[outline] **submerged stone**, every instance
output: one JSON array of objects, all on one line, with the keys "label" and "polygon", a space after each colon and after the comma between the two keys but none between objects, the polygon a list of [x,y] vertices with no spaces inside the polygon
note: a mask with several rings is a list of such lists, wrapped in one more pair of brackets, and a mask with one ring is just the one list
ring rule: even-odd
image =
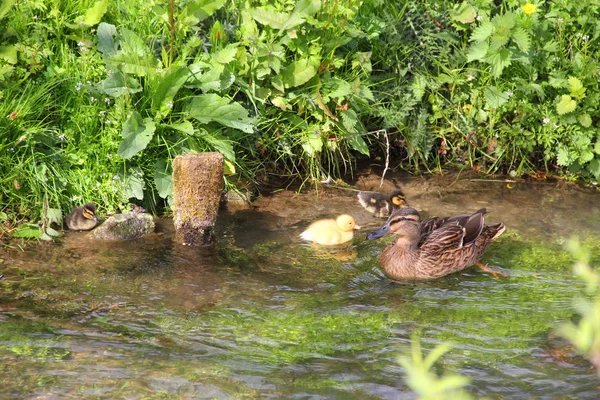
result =
[{"label": "submerged stone", "polygon": [[97,239],[108,240],[128,240],[140,238],[154,231],[155,225],[152,215],[145,213],[139,213],[131,211],[124,213],[114,215],[110,217],[94,230],[90,233],[90,237]]}]

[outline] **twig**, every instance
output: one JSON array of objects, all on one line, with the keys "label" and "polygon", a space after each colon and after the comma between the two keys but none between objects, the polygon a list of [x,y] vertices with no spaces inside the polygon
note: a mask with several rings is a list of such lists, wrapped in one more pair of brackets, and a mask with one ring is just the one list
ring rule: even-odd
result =
[{"label": "twig", "polygon": [[386,140],[386,156],[385,167],[381,177],[380,186],[381,188],[383,185],[383,183],[385,175],[389,167],[390,148],[390,144],[388,135],[386,130],[384,129],[385,130],[381,130],[378,132],[383,132],[384,135]]}]

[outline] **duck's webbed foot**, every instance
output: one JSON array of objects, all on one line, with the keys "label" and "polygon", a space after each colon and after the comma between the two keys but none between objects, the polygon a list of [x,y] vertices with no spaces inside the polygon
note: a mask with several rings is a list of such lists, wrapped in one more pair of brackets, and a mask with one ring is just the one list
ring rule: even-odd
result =
[{"label": "duck's webbed foot", "polygon": [[510,276],[508,275],[491,269],[486,265],[481,264],[483,263],[477,262],[474,265],[479,268],[483,271],[488,273],[495,277],[496,279],[499,278],[507,278]]}]

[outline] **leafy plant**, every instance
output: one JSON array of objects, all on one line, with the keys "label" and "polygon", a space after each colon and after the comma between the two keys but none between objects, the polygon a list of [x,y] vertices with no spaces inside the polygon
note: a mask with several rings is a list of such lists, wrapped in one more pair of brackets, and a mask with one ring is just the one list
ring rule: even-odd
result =
[{"label": "leafy plant", "polygon": [[398,360],[405,370],[407,377],[406,383],[419,397],[419,399],[438,399],[442,398],[463,399],[468,399],[473,398],[463,388],[469,384],[470,380],[464,376],[458,375],[447,375],[439,377],[430,371],[436,362],[446,353],[452,348],[447,344],[437,345],[424,359],[421,350],[420,341],[417,335],[412,335],[411,340],[412,354],[412,358],[405,357]]},{"label": "leafy plant", "polygon": [[558,328],[558,333],[573,343],[577,350],[585,355],[594,366],[600,375],[600,276],[589,266],[590,258],[589,250],[585,249],[576,239],[572,239],[567,242],[567,247],[577,260],[573,268],[574,274],[587,284],[586,294],[594,297],[591,301],[584,298],[578,298],[575,303],[574,307],[581,317],[578,323],[567,322],[563,324]]}]

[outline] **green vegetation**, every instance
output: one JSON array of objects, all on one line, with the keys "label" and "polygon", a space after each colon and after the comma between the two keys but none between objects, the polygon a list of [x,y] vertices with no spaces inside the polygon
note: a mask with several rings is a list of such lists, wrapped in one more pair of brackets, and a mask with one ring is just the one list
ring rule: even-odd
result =
[{"label": "green vegetation", "polygon": [[582,246],[577,239],[571,239],[567,244],[568,249],[576,257],[577,261],[574,265],[574,274],[586,283],[586,297],[592,297],[591,301],[585,298],[578,298],[574,306],[581,319],[576,323],[568,322],[559,327],[558,332],[573,343],[577,350],[586,356],[594,366],[600,375],[600,277],[596,271],[590,267],[591,256],[589,249]]},{"label": "green vegetation", "polygon": [[447,375],[442,377],[438,377],[430,372],[434,364],[440,357],[451,349],[451,346],[446,344],[436,346],[424,359],[421,352],[421,348],[419,339],[416,335],[412,335],[412,358],[404,357],[400,359],[400,364],[405,368],[407,377],[407,384],[419,397],[419,399],[428,400],[441,399],[445,398],[460,399],[471,399],[472,397],[465,391],[462,388],[468,385],[470,381],[467,377],[456,375]]},{"label": "green vegetation", "polygon": [[170,162],[179,153],[217,150],[225,155],[229,186],[236,181],[299,174],[305,182],[352,173],[358,160],[379,156],[402,160],[401,168],[416,170],[455,167],[520,176],[537,170],[593,181],[600,179],[600,142],[597,136],[598,66],[596,3],[561,0],[549,3],[473,0],[456,4],[434,0],[422,2],[367,0],[320,1],[310,0],[249,1],[240,3],[215,0],[168,1],[122,2],[111,0],[26,1],[7,0],[0,6],[0,98],[0,163],[2,216],[10,222],[41,222],[42,230],[31,225],[16,236],[43,237],[56,233],[47,229],[73,206],[90,200],[100,204],[102,212],[113,212],[134,198],[153,212],[168,207],[172,188]]}]

